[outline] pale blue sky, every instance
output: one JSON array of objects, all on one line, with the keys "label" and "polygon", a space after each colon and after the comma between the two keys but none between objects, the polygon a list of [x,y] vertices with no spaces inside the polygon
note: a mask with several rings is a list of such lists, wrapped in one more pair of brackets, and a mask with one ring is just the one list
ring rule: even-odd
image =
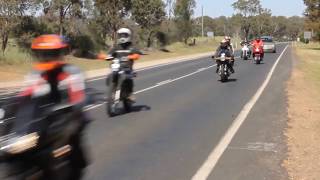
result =
[{"label": "pale blue sky", "polygon": [[[293,16],[295,15],[302,16],[305,7],[303,3],[303,0],[261,0],[261,1],[263,8],[267,8],[272,10],[273,15],[280,16]],[[195,16],[200,16],[201,14],[201,5],[205,6],[204,7],[204,14],[213,17],[218,17],[222,15],[227,16],[232,16],[233,13],[234,15],[234,11],[231,5],[232,3],[236,1],[237,0],[196,0],[197,6],[196,10],[195,11]]]}]

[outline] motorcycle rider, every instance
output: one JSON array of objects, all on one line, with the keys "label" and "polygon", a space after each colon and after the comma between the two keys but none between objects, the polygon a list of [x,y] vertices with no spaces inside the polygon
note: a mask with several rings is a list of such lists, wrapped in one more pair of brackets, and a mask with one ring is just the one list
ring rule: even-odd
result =
[{"label": "motorcycle rider", "polygon": [[[131,72],[125,72],[135,75],[133,71],[133,69],[134,61],[139,59],[142,54],[139,50],[134,47],[132,41],[132,32],[130,29],[126,28],[120,28],[117,32],[117,43],[115,47],[110,50],[109,55],[109,56],[120,59],[123,57],[128,57],[130,61],[129,60],[129,65],[131,68]],[[128,99],[134,102],[134,98],[132,94],[133,92],[134,84],[133,79],[130,79],[129,87],[128,87],[130,95]],[[108,76],[107,81],[107,85],[110,78]]]},{"label": "motorcycle rider", "polygon": [[[259,50],[260,55],[261,53],[261,60],[263,60],[264,56],[264,50],[263,48],[264,44],[260,37],[256,37],[254,41],[252,43],[253,50],[257,49],[258,48]],[[254,52],[253,55],[253,59],[255,55],[255,54]]]},{"label": "motorcycle rider", "polygon": [[[74,123],[74,133],[69,143],[72,147],[72,151],[70,159],[70,163],[72,170],[72,179],[80,179],[82,175],[83,169],[88,165],[82,145],[81,136],[84,129],[89,120],[83,110],[85,100],[86,100],[84,75],[78,67],[65,63],[64,58],[69,46],[65,39],[58,35],[51,34],[49,35],[42,35],[36,38],[32,42],[31,49],[37,60],[37,61],[33,66],[32,72],[26,77],[27,85],[19,95],[19,102],[16,121],[25,121],[28,114],[32,118],[41,117],[46,108],[58,105],[71,107],[72,111],[67,117]],[[48,178],[48,179],[53,176],[54,171],[50,168],[44,171],[44,176]],[[53,157],[48,157],[46,162],[50,164]]]},{"label": "motorcycle rider", "polygon": [[[230,45],[226,39],[224,39],[220,42],[220,46],[217,49],[215,53],[214,57],[220,57],[222,52],[226,53],[226,57],[232,57],[232,51],[230,49]],[[230,70],[231,73],[234,73],[235,72],[233,68],[232,61],[231,59],[228,64],[228,66]],[[216,73],[218,73],[219,72],[220,62],[219,60],[216,60],[217,66]]]},{"label": "motorcycle rider", "polygon": [[231,37],[229,36],[225,36],[224,40],[225,39],[226,40],[229,51],[230,49],[231,57],[230,64],[232,67],[232,71],[230,72],[234,73],[233,68],[235,60],[234,55],[234,49],[233,45],[231,41]]},{"label": "motorcycle rider", "polygon": [[[247,45],[247,46],[249,50],[248,55],[249,53],[249,58],[251,56],[252,52],[250,48],[248,47],[251,45],[249,41],[248,41],[246,37],[241,43],[240,41],[240,44],[242,47],[246,45]],[[241,55],[242,57],[243,52]]]}]

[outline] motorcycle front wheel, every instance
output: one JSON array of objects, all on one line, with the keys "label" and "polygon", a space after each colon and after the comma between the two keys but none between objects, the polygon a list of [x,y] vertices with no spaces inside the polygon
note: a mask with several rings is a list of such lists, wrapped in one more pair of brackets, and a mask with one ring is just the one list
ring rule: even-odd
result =
[{"label": "motorcycle front wheel", "polygon": [[114,117],[116,114],[115,99],[116,89],[116,85],[113,83],[110,84],[110,89],[108,93],[108,96],[107,101],[108,99],[107,106],[107,113],[109,117]]},{"label": "motorcycle front wheel", "polygon": [[221,68],[220,71],[221,69],[220,76],[220,81],[223,82],[227,82],[228,80],[228,74],[227,76],[228,72],[227,71],[226,73],[225,70],[226,68],[227,70],[228,71],[228,69],[227,67],[224,67],[228,65],[221,65],[220,68]]},{"label": "motorcycle front wheel", "polygon": [[122,83],[121,90],[121,94],[120,96],[123,104],[124,110],[127,113],[131,112],[132,107],[132,103],[130,99],[129,98],[130,94],[131,94],[130,90],[132,87],[131,88],[132,84],[132,82],[130,80],[126,80]]}]

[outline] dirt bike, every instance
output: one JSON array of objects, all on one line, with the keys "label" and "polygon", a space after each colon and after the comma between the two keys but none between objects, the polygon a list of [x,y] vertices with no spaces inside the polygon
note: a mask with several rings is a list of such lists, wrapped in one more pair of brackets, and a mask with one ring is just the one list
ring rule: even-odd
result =
[{"label": "dirt bike", "polygon": [[107,84],[109,87],[108,95],[107,100],[107,112],[109,116],[109,117],[113,117],[119,113],[119,107],[122,101],[124,111],[126,112],[130,112],[132,107],[132,101],[128,97],[132,94],[131,90],[133,86],[133,79],[136,75],[132,72],[132,68],[130,66],[130,59],[127,57],[122,57],[121,59],[117,58],[109,57],[105,60],[112,61],[110,66],[111,70],[111,72],[108,76],[107,80]]}]

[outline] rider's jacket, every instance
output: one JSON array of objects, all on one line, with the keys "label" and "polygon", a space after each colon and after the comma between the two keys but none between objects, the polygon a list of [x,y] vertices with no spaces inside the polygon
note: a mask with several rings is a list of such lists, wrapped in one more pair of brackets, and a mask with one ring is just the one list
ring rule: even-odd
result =
[{"label": "rider's jacket", "polygon": [[264,53],[263,48],[264,44],[262,40],[258,41],[259,40],[255,40],[252,44],[252,47],[255,48],[259,48],[260,52],[260,53]]},{"label": "rider's jacket", "polygon": [[233,56],[234,52],[234,48],[232,43],[229,43],[228,46],[228,48],[232,56]]},{"label": "rider's jacket", "polygon": [[[126,44],[121,44],[117,45],[113,48],[110,50],[109,55],[115,58],[117,58],[121,60],[122,57],[127,57],[131,55],[138,54],[142,54],[139,50],[133,47],[132,43],[124,43]],[[133,63],[133,61],[131,58],[129,62],[128,62],[132,70]]]},{"label": "rider's jacket", "polygon": [[40,108],[52,105],[60,105],[58,104],[68,105],[74,107],[74,110],[81,110],[84,104],[86,99],[85,92],[85,79],[80,69],[72,65],[60,61],[40,63],[34,65],[33,71],[26,77],[26,83],[27,85],[19,95],[20,99],[24,102],[35,102],[36,111],[39,111],[39,107]]},{"label": "rider's jacket", "polygon": [[225,47],[219,46],[216,51],[214,56],[216,57],[220,57],[222,53],[225,53],[226,55],[226,57],[231,57],[232,56],[231,49],[230,51],[229,47]]}]

